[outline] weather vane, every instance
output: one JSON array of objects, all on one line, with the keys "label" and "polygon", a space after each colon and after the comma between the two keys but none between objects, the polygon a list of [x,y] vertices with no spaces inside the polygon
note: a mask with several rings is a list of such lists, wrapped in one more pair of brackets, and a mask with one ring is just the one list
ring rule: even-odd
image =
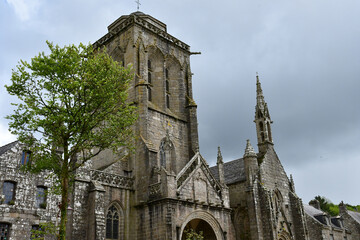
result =
[{"label": "weather vane", "polygon": [[137,3],[137,10],[139,10],[140,4],[141,6],[140,0],[136,0],[135,3]]}]

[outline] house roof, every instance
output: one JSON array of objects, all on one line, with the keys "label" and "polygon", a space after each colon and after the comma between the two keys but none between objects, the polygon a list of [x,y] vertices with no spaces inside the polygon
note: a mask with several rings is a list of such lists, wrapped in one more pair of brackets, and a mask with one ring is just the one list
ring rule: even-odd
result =
[{"label": "house roof", "polygon": [[[228,162],[224,163],[224,174],[225,182],[226,184],[230,184],[246,180],[244,165],[244,162],[242,158]],[[217,180],[219,179],[218,166],[214,166],[210,168],[211,172]]]},{"label": "house roof", "polygon": [[347,211],[350,216],[357,222],[360,223],[360,212],[358,212],[347,210],[349,211]]},{"label": "house roof", "polygon": [[309,215],[313,217],[316,216],[325,214],[324,213],[324,212],[310,205],[305,204],[303,205],[304,207],[304,211]]},{"label": "house roof", "polygon": [[14,142],[9,143],[1,147],[0,148],[0,155],[4,154],[6,152],[12,148],[16,145],[18,141],[14,141]]}]

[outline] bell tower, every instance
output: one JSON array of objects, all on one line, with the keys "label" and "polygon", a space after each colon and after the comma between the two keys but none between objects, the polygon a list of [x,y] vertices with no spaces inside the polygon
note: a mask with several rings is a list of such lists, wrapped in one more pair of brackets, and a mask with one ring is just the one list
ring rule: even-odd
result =
[{"label": "bell tower", "polygon": [[259,76],[257,74],[256,79],[256,83],[257,103],[255,109],[255,120],[257,135],[259,152],[261,153],[265,153],[267,148],[268,143],[269,144],[273,145],[273,141],[272,137],[271,126],[272,123],[267,105],[267,104],[264,99],[263,90],[262,92],[261,84],[259,80]]}]

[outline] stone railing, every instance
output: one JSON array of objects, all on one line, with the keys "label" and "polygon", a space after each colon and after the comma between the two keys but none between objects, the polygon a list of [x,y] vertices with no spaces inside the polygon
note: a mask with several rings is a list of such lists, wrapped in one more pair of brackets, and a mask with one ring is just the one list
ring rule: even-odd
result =
[{"label": "stone railing", "polygon": [[177,186],[178,190],[180,188],[186,179],[188,179],[189,175],[195,170],[200,163],[200,156],[198,152],[187,164],[180,172],[176,178]]},{"label": "stone railing", "polygon": [[132,15],[130,15],[128,19],[122,22],[122,23],[115,27],[108,33],[101,38],[94,44],[95,48],[101,46],[118,33],[126,28],[133,23],[135,23],[157,34],[165,39],[170,42],[171,42],[177,46],[187,51],[190,51],[190,49],[189,45],[188,45],[164,31],[152,24],[147,21],[142,19],[139,17]]},{"label": "stone railing", "polygon": [[133,190],[134,180],[132,177],[127,177],[109,173],[104,172],[96,170],[91,170],[91,180],[94,180],[99,182],[102,184],[120,188],[128,189]]}]

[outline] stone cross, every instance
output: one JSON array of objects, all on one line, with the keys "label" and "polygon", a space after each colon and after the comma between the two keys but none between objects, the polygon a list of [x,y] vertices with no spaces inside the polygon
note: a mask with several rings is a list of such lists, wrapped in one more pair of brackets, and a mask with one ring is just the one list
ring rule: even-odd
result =
[{"label": "stone cross", "polygon": [[140,0],[136,0],[135,3],[137,3],[137,10],[139,10],[140,4],[141,6]]}]

